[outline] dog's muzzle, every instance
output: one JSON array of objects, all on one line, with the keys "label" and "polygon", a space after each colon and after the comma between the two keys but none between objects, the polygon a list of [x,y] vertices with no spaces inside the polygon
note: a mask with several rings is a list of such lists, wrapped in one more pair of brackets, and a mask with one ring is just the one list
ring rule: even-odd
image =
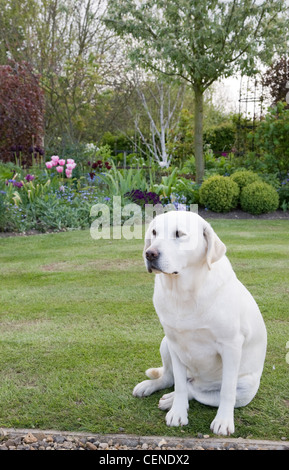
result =
[{"label": "dog's muzzle", "polygon": [[158,251],[155,249],[148,249],[145,254],[146,259],[147,263],[147,268],[150,273],[152,273],[153,268],[154,269],[158,271],[161,271],[158,266],[158,260],[160,255]]}]

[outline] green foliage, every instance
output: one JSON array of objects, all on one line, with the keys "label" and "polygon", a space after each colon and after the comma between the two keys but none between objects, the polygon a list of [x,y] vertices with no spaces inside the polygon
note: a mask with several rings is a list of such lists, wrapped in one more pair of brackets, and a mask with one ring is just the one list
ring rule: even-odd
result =
[{"label": "green foliage", "polygon": [[112,161],[112,167],[110,171],[102,174],[99,176],[105,185],[106,189],[108,195],[112,196],[114,195],[123,196],[128,193],[132,190],[138,189],[144,191],[148,190],[148,184],[146,180],[145,173],[144,171],[140,169],[136,170],[132,168],[128,169],[117,169],[114,163]]},{"label": "green foliage", "polygon": [[6,228],[7,224],[7,202],[4,194],[0,191],[0,232],[5,230],[4,229]]},{"label": "green foliage", "polygon": [[210,148],[205,150],[204,156],[205,162],[205,174],[207,178],[212,175],[217,174],[227,176],[233,172],[238,167],[240,162],[235,158],[233,152],[225,156],[216,157]]},{"label": "green foliage", "polygon": [[256,182],[244,187],[241,193],[240,199],[241,207],[244,211],[257,215],[274,211],[278,208],[279,204],[279,197],[277,191],[270,185],[264,182]]},{"label": "green foliage", "polygon": [[187,159],[191,157],[194,151],[194,120],[193,116],[188,109],[182,109],[180,115],[179,121],[176,129],[171,130],[169,134],[168,148],[170,153],[173,155],[173,162],[182,165]]},{"label": "green foliage", "polygon": [[[0,163],[0,182],[1,180],[3,181],[7,180],[12,179],[14,172],[16,168],[14,164],[11,162],[5,164],[1,162]],[[18,167],[17,170],[19,170]]]},{"label": "green foliage", "polygon": [[130,137],[121,133],[117,133],[113,134],[109,131],[106,131],[102,136],[101,141],[101,145],[108,145],[111,150],[111,154],[115,154],[117,150],[118,152],[131,151],[133,145],[132,142],[133,136]]},{"label": "green foliage", "polygon": [[[257,5],[255,1],[227,2],[206,0],[201,2],[197,2],[193,0],[185,0],[179,3],[172,0],[147,0],[140,3],[133,0],[121,0],[117,1],[109,1],[108,14],[105,21],[107,26],[113,29],[121,36],[131,35],[135,39],[131,53],[131,58],[143,67],[150,67],[154,69],[164,70],[168,73],[180,75],[194,85],[202,84],[203,91],[214,81],[223,75],[228,76],[235,72],[236,67],[242,68],[244,72],[251,73],[255,70],[256,56],[262,55],[262,59],[269,58],[273,49],[283,45],[284,39],[279,37],[281,20],[286,18],[276,17],[276,13],[285,9],[282,1],[278,0],[273,3],[269,1],[264,2],[263,8]],[[266,43],[265,53],[261,54],[260,47]],[[270,20],[270,29],[267,25]]]},{"label": "green foliage", "polygon": [[261,154],[261,161],[266,164],[267,171],[275,173],[277,171],[284,174],[287,172],[289,165],[289,109],[286,109],[286,103],[279,102],[275,107],[269,108],[264,120],[260,122],[254,134],[255,152]]},{"label": "green foliage", "polygon": [[282,183],[280,187],[280,188],[277,189],[279,196],[280,203],[280,207],[284,210],[288,210],[289,208],[289,174],[288,172],[287,177]]},{"label": "green foliage", "polygon": [[248,170],[241,170],[233,173],[230,177],[231,179],[237,183],[240,189],[240,191],[247,185],[257,181],[261,181],[261,179],[257,174],[252,171]]},{"label": "green foliage", "polygon": [[188,157],[181,168],[181,173],[184,174],[188,174],[195,175],[196,173],[196,166],[195,157],[193,156],[192,155],[189,159]]},{"label": "green foliage", "polygon": [[220,176],[221,175],[216,175],[211,177],[204,181],[200,189],[200,203],[209,209],[215,212],[227,212],[236,207],[238,202],[239,193],[240,191],[238,185],[228,177]]},{"label": "green foliage", "polygon": [[153,191],[157,193],[161,198],[168,199],[175,190],[175,186],[177,182],[178,178],[178,174],[179,170],[176,166],[170,175],[162,177],[161,183],[153,185]]},{"label": "green foliage", "polygon": [[230,153],[235,144],[236,134],[235,127],[232,122],[227,122],[229,123],[224,123],[217,126],[212,127],[208,129],[204,132],[204,142],[210,145],[210,148],[216,153],[221,153],[223,152]]},{"label": "green foliage", "polygon": [[192,204],[198,204],[199,202],[199,191],[200,185],[197,183],[188,179],[184,178],[178,178],[178,179],[175,185],[175,193],[182,197],[184,201],[187,205]]}]

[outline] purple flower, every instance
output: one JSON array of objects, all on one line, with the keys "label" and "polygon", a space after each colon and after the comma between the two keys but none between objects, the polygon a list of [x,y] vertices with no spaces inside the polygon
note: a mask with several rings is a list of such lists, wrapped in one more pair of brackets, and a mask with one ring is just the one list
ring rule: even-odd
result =
[{"label": "purple flower", "polygon": [[24,185],[23,184],[22,182],[18,182],[12,179],[8,179],[10,180],[6,181],[6,185],[9,185],[7,184],[12,183],[13,186],[16,187],[20,188]]},{"label": "purple flower", "polygon": [[20,188],[24,185],[23,184],[22,182],[13,181],[13,186]]},{"label": "purple flower", "polygon": [[35,176],[33,175],[27,174],[25,178],[27,182],[31,181],[35,179]]},{"label": "purple flower", "polygon": [[133,202],[138,203],[141,205],[150,204],[156,204],[160,203],[160,201],[159,197],[156,193],[152,192],[148,192],[139,190],[133,190],[130,192],[125,194],[125,196],[130,198]]}]

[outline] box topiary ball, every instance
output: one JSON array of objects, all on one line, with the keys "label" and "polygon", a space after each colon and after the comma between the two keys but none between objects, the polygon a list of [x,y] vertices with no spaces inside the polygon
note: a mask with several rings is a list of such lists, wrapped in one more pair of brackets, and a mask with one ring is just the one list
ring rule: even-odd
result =
[{"label": "box topiary ball", "polygon": [[244,211],[252,214],[257,215],[274,211],[278,209],[279,203],[279,197],[277,192],[273,186],[264,182],[254,182],[243,188],[241,192],[240,201],[241,207]]},{"label": "box topiary ball", "polygon": [[254,182],[262,182],[261,178],[257,174],[250,170],[239,170],[232,174],[230,177],[233,181],[237,183],[241,191],[245,186],[246,186]]},{"label": "box topiary ball", "polygon": [[237,206],[239,197],[240,190],[238,184],[228,177],[217,175],[211,177],[204,181],[200,189],[200,203],[209,209],[215,212],[227,212],[233,209]]}]

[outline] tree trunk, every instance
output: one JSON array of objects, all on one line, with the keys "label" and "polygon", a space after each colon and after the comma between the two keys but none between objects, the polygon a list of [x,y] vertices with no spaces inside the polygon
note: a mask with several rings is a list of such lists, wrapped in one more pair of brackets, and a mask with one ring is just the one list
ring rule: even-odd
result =
[{"label": "tree trunk", "polygon": [[194,132],[195,130],[194,141],[195,159],[196,165],[196,182],[201,183],[203,179],[204,175],[204,169],[203,146],[203,91],[199,85],[194,85],[195,101],[195,126]]}]

